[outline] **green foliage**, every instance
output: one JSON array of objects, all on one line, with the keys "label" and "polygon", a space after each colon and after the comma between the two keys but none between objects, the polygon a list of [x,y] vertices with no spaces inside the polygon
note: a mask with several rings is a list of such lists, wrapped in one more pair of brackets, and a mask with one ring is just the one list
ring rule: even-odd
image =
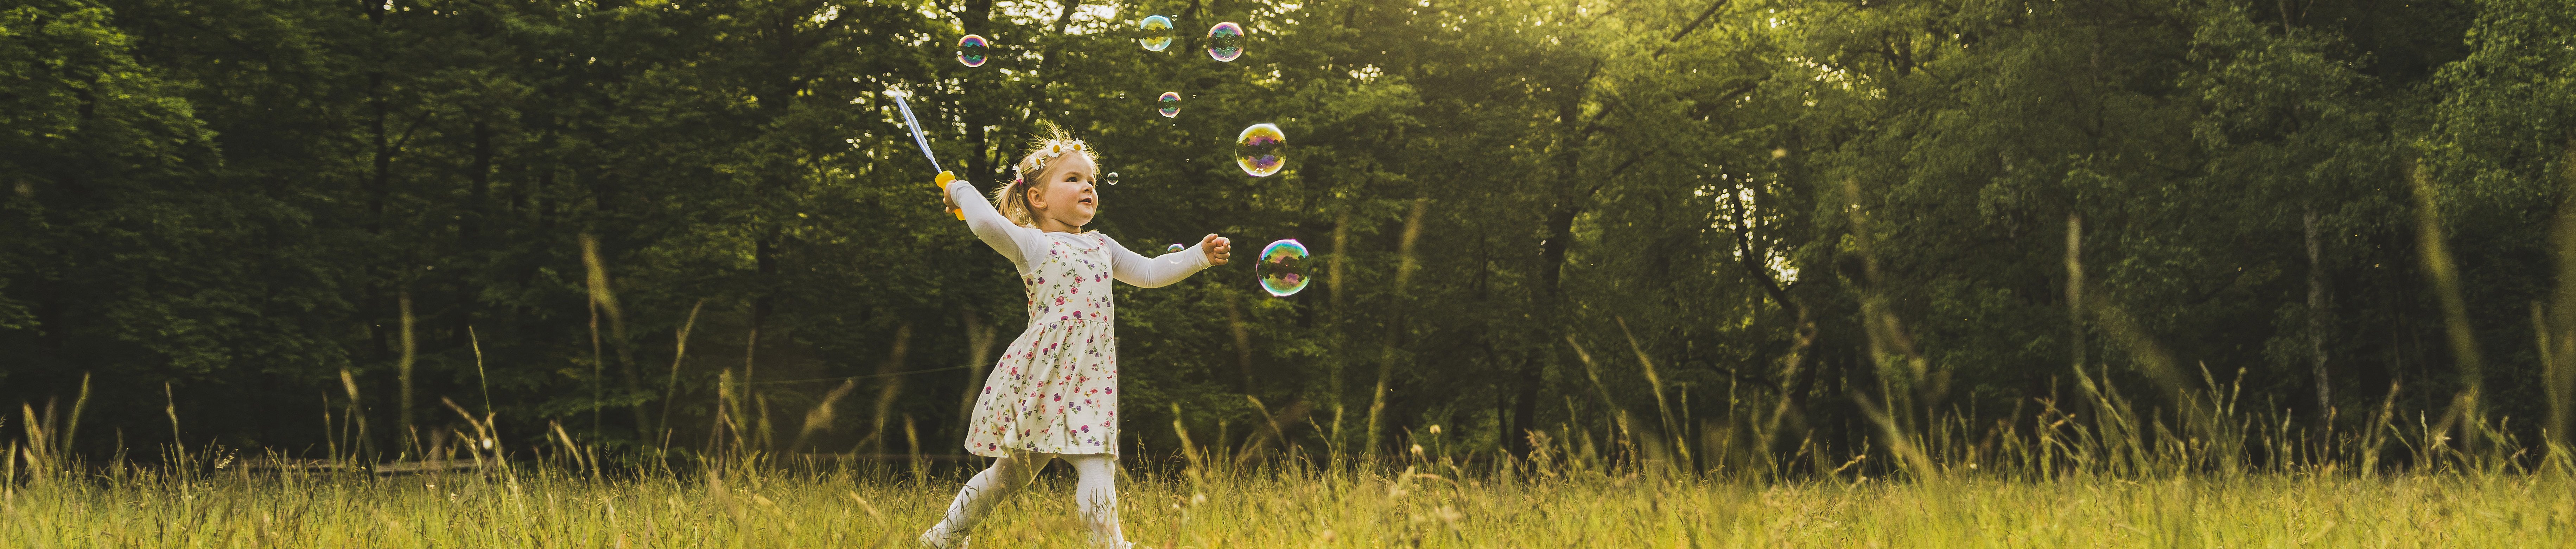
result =
[{"label": "green foliage", "polygon": [[[276,447],[415,448],[387,420],[450,424],[438,398],[496,412],[513,438],[543,439],[548,424],[625,449],[705,449],[735,433],[821,433],[758,443],[773,452],[881,452],[951,448],[983,363],[1022,326],[1011,269],[939,209],[923,162],[882,90],[906,90],[945,167],[990,190],[1040,122],[1062,123],[1123,175],[1093,227],[1147,253],[1212,232],[1234,238],[1240,259],[1273,239],[1301,239],[1327,268],[1303,295],[1269,298],[1241,260],[1164,289],[1119,289],[1129,449],[1159,456],[1187,445],[1291,444],[1309,451],[1363,451],[1425,425],[1447,425],[1483,449],[1530,452],[1532,430],[1619,423],[1674,438],[1755,426],[1782,452],[1867,445],[1882,417],[1917,430],[1941,417],[2025,420],[2018,407],[2086,407],[2075,380],[2168,388],[2143,406],[2171,410],[2222,382],[2329,429],[2381,404],[2436,413],[2484,376],[2491,417],[2538,417],[2538,356],[2520,343],[2526,307],[2553,286],[2546,233],[2569,186],[2570,9],[2547,1],[2375,2],[1603,1],[717,2],[572,3],[50,0],[10,7],[0,42],[6,218],[0,218],[0,399],[38,400],[95,371],[109,423],[157,426],[164,397],[182,411],[181,439]],[[2420,255],[2411,176],[2435,185],[2490,368],[2455,364]],[[1257,121],[1285,127],[1294,148],[1278,176],[1247,178],[1230,161],[1234,132]],[[1225,20],[1250,29],[1241,60],[1209,61],[1198,30]],[[1171,15],[1180,40],[1162,53],[1136,47],[1133,19]],[[994,40],[989,64],[963,68],[948,47],[968,32]],[[608,287],[594,295],[579,250],[595,237]],[[1176,119],[1152,112],[1163,91],[1185,96]]]}]

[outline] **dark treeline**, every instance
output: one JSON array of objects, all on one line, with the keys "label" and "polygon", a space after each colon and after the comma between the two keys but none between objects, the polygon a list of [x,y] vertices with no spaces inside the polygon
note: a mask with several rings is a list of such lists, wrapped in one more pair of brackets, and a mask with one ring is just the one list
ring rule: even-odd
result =
[{"label": "dark treeline", "polygon": [[[1873,435],[1872,405],[1985,424],[2027,422],[2043,404],[2068,406],[2083,371],[2154,402],[2156,381],[2242,385],[2245,405],[2339,432],[2362,430],[2385,401],[2406,418],[2482,418],[2536,438],[2568,388],[2543,363],[2576,358],[2576,297],[2555,292],[2576,238],[2552,239],[2576,172],[2576,6],[2557,0],[1258,0],[1046,1],[5,0],[0,13],[0,396],[11,425],[68,424],[87,379],[75,449],[147,455],[168,441],[301,452],[402,453],[404,424],[436,433],[488,408],[514,440],[540,443],[555,423],[582,440],[629,448],[706,449],[728,394],[753,445],[790,453],[954,452],[967,399],[1025,317],[1012,267],[945,215],[885,89],[908,90],[943,164],[988,190],[1040,122],[1060,123],[1105,153],[1101,230],[1148,255],[1212,231],[1234,238],[1240,256],[1291,237],[1317,252],[1314,287],[1285,299],[1262,294],[1246,260],[1159,290],[1119,289],[1128,451],[1159,456],[1179,448],[1176,420],[1201,444],[1370,450],[1439,425],[1465,450],[1527,451],[1530,430],[1602,428],[1623,411],[1647,428],[1691,430],[1758,423],[1847,455]],[[1247,178],[1231,161],[1234,132],[1258,121],[1280,124],[1293,144],[1285,173]],[[1250,29],[1243,59],[1211,61],[1202,30],[1226,20]],[[1178,22],[1172,48],[1146,52],[1132,22],[1153,13]],[[963,67],[952,45],[969,32],[995,41],[990,64]],[[1155,113],[1163,91],[1184,96],[1177,118]]]}]

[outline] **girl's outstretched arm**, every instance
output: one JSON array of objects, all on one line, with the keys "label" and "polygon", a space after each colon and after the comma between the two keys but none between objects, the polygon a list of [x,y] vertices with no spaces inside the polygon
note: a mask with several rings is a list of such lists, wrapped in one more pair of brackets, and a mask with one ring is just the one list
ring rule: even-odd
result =
[{"label": "girl's outstretched arm", "polygon": [[1148,259],[1111,239],[1109,246],[1112,250],[1112,278],[1137,287],[1152,288],[1169,285],[1209,266],[1208,255],[1198,246]]},{"label": "girl's outstretched arm", "polygon": [[1032,256],[1048,249],[1042,232],[1038,229],[1016,225],[1000,214],[989,201],[985,200],[971,184],[963,180],[955,180],[945,189],[950,201],[960,209],[971,230],[982,240],[998,252],[1013,261],[1020,274],[1027,274],[1040,258]]}]

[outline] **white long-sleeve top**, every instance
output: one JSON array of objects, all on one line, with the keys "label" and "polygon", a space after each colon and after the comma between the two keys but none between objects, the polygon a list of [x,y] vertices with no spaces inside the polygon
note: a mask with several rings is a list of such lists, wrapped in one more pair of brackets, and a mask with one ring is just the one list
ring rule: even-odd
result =
[{"label": "white long-sleeve top", "polygon": [[[983,241],[1013,262],[1019,274],[1027,275],[1048,250],[1048,238],[1073,238],[1073,233],[1051,232],[1015,224],[1006,218],[966,180],[954,180],[945,190],[953,202],[959,206],[971,230]],[[1145,257],[1102,235],[1112,249],[1112,278],[1137,287],[1152,288],[1169,285],[1210,266],[1204,251],[1196,244],[1183,251],[1151,258]]]}]

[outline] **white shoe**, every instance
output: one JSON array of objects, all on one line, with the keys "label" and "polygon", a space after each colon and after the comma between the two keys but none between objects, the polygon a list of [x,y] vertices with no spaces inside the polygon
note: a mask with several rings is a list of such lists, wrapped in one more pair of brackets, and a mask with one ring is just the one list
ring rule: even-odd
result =
[{"label": "white shoe", "polygon": [[971,543],[971,536],[965,536],[950,540],[935,536],[933,531],[925,531],[916,540],[925,547],[937,549],[967,549]]}]

